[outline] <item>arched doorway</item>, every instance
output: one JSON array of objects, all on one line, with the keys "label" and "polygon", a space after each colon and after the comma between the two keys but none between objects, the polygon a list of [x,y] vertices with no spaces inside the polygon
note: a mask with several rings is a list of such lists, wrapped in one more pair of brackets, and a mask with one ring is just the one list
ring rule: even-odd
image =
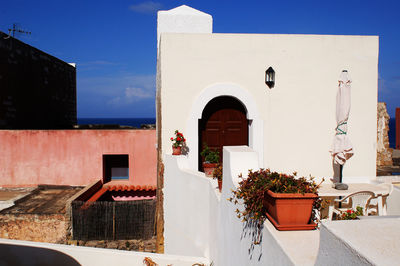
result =
[{"label": "arched doorway", "polygon": [[198,148],[199,154],[198,167],[199,171],[203,171],[202,164],[202,157],[199,155],[203,148],[203,144],[206,143],[210,148],[218,150],[220,154],[222,163],[222,146],[248,145],[248,121],[246,117],[247,111],[243,104],[234,97],[226,96],[219,96],[208,102],[203,111],[201,119],[199,119],[199,139]]}]

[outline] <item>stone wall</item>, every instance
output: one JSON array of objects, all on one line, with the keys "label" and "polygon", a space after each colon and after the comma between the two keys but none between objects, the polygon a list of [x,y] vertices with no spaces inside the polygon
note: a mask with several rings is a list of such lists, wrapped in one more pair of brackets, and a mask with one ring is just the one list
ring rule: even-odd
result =
[{"label": "stone wall", "polygon": [[387,166],[392,165],[392,150],[389,146],[389,139],[388,135],[389,129],[389,120],[390,118],[387,112],[386,103],[379,101],[377,111],[377,163],[376,161],[377,166]]},{"label": "stone wall", "polygon": [[0,216],[0,238],[41,242],[56,243],[66,243],[65,220],[65,216],[62,214],[40,215],[34,214],[22,214],[18,215],[12,214],[4,214]]}]

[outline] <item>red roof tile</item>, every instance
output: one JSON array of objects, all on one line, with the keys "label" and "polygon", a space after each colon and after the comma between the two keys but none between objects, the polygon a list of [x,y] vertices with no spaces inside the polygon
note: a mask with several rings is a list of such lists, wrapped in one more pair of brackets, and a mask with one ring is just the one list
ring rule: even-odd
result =
[{"label": "red roof tile", "polygon": [[110,191],[151,191],[156,190],[156,187],[152,185],[141,185],[123,184],[104,184],[103,187],[104,188]]}]

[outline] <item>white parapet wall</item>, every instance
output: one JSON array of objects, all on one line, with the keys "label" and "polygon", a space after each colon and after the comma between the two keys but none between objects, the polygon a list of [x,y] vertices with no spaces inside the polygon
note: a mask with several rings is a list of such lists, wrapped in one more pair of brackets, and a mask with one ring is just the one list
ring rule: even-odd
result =
[{"label": "white parapet wall", "polygon": [[237,146],[235,147],[224,147],[223,158],[224,165],[222,194],[218,190],[216,181],[199,172],[190,170],[186,156],[180,156],[164,155],[165,170],[164,175],[164,223],[165,252],[169,254],[206,257],[216,265],[303,265],[310,265],[314,263],[317,257],[319,241],[319,231],[293,232],[278,232],[269,221],[265,222],[262,231],[262,239],[261,244],[255,245],[255,229],[249,224],[244,223],[236,217],[235,211],[238,206],[226,200],[232,196],[231,189],[236,189],[239,181],[238,174],[246,175],[249,169],[258,169],[258,154],[247,146]]},{"label": "white parapet wall", "polygon": [[400,215],[400,187],[396,185],[395,184],[392,192],[388,198],[386,199],[387,209],[387,214],[390,215]]},{"label": "white parapet wall", "polygon": [[400,176],[393,175],[395,176],[379,176],[375,179],[377,180],[372,180],[371,183],[379,184],[384,183],[394,184],[393,185],[393,191],[391,192],[389,197],[383,199],[386,201],[387,209],[387,215],[391,216],[400,215]]},{"label": "white parapet wall", "polygon": [[400,232],[398,229],[400,225],[400,218],[386,217],[375,217],[377,216],[359,220],[335,221],[327,221],[322,223],[321,230],[319,253],[316,265],[332,266],[341,265],[399,265],[400,257],[399,251],[400,249]]},{"label": "white parapet wall", "polygon": [[[226,199],[232,196],[231,190],[238,187],[240,173],[246,176],[249,169],[258,170],[258,153],[246,146],[223,147],[223,185],[221,194],[217,188],[217,182],[197,171],[190,170],[187,156],[176,156],[164,154],[165,171],[164,176],[165,185],[164,190],[165,252],[169,254],[200,257],[207,257],[215,266],[272,265],[394,265],[400,260],[398,252],[400,248],[400,236],[397,229],[400,225],[400,218],[390,217],[370,217],[366,220],[348,221],[326,221],[322,223],[320,229],[307,231],[278,231],[268,220],[264,222],[261,233],[261,238],[257,239],[256,231],[251,223],[244,223],[237,217],[236,208],[242,209],[243,205],[236,205]],[[390,201],[389,197],[388,211],[390,211]],[[260,240],[260,244],[255,244],[256,240]]]},{"label": "white parapet wall", "polygon": [[210,265],[209,260],[203,257],[197,257],[179,256],[141,252],[127,251],[109,249],[73,246],[35,242],[23,241],[4,239],[0,239],[0,265],[17,265],[21,266],[40,265],[97,266],[105,266],[116,265],[120,266],[129,265],[145,265],[144,260],[152,261],[160,265],[186,266],[189,265]]},{"label": "white parapet wall", "polygon": [[168,254],[185,254],[191,256],[201,256],[210,257],[210,243],[215,242],[215,236],[211,236],[211,230],[215,227],[218,220],[217,211],[219,203],[219,197],[216,190],[217,182],[209,178],[205,177],[204,173],[190,170],[186,165],[187,161],[186,156],[180,156],[164,155],[164,162],[165,167],[164,176],[164,224],[165,252]]}]

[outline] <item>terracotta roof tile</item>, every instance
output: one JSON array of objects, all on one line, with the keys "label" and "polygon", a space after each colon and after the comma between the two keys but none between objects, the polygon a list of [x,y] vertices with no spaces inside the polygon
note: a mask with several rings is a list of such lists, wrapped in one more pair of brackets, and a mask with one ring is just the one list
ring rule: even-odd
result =
[{"label": "terracotta roof tile", "polygon": [[141,185],[123,184],[104,184],[103,187],[109,191],[151,191],[156,190],[156,187],[152,185]]}]

